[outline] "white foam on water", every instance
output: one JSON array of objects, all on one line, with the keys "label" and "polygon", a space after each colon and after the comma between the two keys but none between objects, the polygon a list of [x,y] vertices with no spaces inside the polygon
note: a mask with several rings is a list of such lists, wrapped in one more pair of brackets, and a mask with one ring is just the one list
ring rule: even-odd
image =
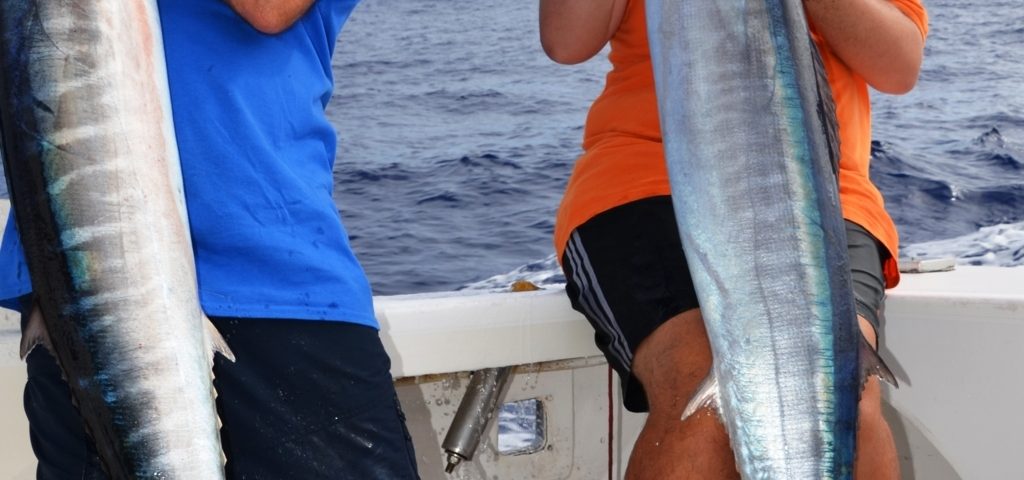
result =
[{"label": "white foam on water", "polygon": [[960,265],[974,265],[1012,267],[1024,265],[1024,222],[1008,224],[1000,224],[981,228],[976,232],[958,237],[906,245],[901,248],[901,258],[913,260],[954,257]]},{"label": "white foam on water", "polygon": [[[976,232],[958,237],[903,245],[901,251],[901,260],[916,260],[950,258],[955,258],[958,264],[1009,267],[1024,266],[1024,222],[982,227]],[[543,288],[564,287],[565,279],[553,253],[543,259],[526,264],[506,273],[496,275],[480,281],[464,285],[458,290],[489,291],[507,291],[514,282],[522,280],[528,281]]]},{"label": "white foam on water", "polygon": [[555,255],[551,254],[546,258],[529,263],[506,273],[495,275],[489,278],[462,286],[461,290],[507,291],[515,281],[527,281],[543,288],[547,288],[564,285],[565,280],[560,267],[556,260]]}]

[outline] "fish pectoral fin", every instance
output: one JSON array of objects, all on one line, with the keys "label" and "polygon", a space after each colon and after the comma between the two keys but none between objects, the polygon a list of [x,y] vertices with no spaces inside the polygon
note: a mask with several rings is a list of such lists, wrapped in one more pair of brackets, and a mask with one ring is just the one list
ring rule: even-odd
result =
[{"label": "fish pectoral fin", "polygon": [[34,304],[27,323],[22,333],[20,345],[20,357],[23,361],[36,346],[42,345],[52,352],[53,351],[47,330],[44,323],[43,316],[38,304]]},{"label": "fish pectoral fin", "polygon": [[712,371],[705,379],[698,388],[688,403],[681,416],[681,420],[685,420],[702,408],[707,407],[711,408],[717,411],[719,402],[719,383],[717,378]]},{"label": "fish pectoral fin", "polygon": [[872,375],[876,376],[882,380],[897,388],[899,387],[897,379],[875,349],[871,346],[865,338],[861,335],[860,350],[860,354],[861,374],[862,382]]},{"label": "fish pectoral fin", "polygon": [[219,353],[231,362],[235,362],[235,356],[231,350],[223,337],[212,323],[209,318],[204,315],[204,322],[212,347],[212,351],[211,356],[216,353]]}]

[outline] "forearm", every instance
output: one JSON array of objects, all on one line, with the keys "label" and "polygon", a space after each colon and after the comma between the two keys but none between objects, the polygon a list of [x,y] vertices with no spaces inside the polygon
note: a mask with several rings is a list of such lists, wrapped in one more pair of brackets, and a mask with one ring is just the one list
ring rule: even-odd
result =
[{"label": "forearm", "polygon": [[227,4],[256,29],[263,33],[272,34],[280,33],[290,27],[296,21],[303,16],[316,0],[224,0]]},{"label": "forearm", "polygon": [[626,0],[540,0],[540,29],[541,43],[548,56],[556,62],[567,64],[580,63],[592,57],[602,49],[617,29],[623,13]]},{"label": "forearm", "polygon": [[804,0],[805,9],[811,21],[837,56],[866,80],[869,85],[882,92],[898,94],[909,92],[916,83],[923,58],[924,40],[915,23],[887,0]]}]

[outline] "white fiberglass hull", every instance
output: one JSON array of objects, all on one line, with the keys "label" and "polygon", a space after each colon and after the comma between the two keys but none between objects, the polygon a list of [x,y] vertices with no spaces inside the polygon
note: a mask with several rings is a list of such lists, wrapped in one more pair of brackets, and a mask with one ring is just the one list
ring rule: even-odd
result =
[{"label": "white fiberglass hull", "polygon": [[[593,333],[586,321],[571,309],[561,288],[521,293],[458,293],[381,297],[374,299],[400,396],[416,446],[423,480],[454,478],[444,473],[445,457],[441,445],[467,385],[470,370],[517,365],[503,402],[537,398],[543,405],[546,426],[543,446],[530,455],[499,455],[497,427],[492,421],[473,460],[460,465],[454,479],[580,479],[608,478],[609,464],[615,478],[620,478],[643,416],[624,412],[618,398],[618,386],[592,341]],[[1024,400],[1024,387],[1015,381],[1024,367],[1019,345],[1024,338],[1024,268],[960,267],[950,272],[906,275],[888,299],[883,354],[901,381],[901,389],[885,391],[886,407],[901,454],[904,478],[938,480],[964,478],[1024,478],[1024,465],[1015,458],[1024,448],[1024,416],[1015,413]],[[5,310],[0,318],[0,471],[0,480],[34,479],[34,462],[21,403],[26,368],[17,356],[18,318]]]}]

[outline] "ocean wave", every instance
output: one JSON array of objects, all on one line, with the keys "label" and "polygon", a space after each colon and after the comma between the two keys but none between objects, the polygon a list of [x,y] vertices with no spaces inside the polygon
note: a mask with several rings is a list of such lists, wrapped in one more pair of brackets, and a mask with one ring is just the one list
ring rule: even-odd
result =
[{"label": "ocean wave", "polygon": [[[1011,267],[1024,266],[1024,222],[1008,224],[1002,224],[983,227],[976,232],[958,237],[905,245],[901,250],[901,260],[913,260],[953,258],[961,265]],[[553,254],[545,258],[525,264],[510,271],[461,286],[457,290],[465,290],[494,292],[507,291],[512,284],[519,281],[527,281],[543,288],[563,288],[566,280]]]},{"label": "ocean wave", "polygon": [[983,227],[976,232],[967,235],[946,239],[918,243],[904,246],[900,255],[907,259],[923,259],[953,257],[957,259],[957,263],[967,265],[979,265],[1009,267],[1024,266],[1024,221],[1019,223],[1001,224]]},{"label": "ocean wave", "polygon": [[492,292],[507,291],[513,283],[520,281],[526,281],[543,288],[557,288],[564,287],[566,280],[559,265],[555,259],[556,255],[552,254],[543,259],[528,263],[506,273],[495,275],[486,279],[461,286],[458,290],[487,291]]}]

